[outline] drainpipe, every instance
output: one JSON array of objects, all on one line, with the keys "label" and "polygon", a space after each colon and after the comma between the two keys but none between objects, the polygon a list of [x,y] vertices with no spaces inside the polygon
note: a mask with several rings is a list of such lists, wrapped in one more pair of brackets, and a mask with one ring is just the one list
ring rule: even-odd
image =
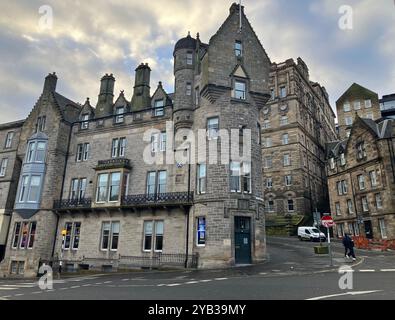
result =
[{"label": "drainpipe", "polygon": [[[189,244],[189,234],[190,214],[190,207],[189,209],[188,206],[185,208],[186,218],[186,224],[187,222],[186,231],[186,249],[185,268],[189,267],[188,266]],[[191,179],[191,145],[189,145],[189,150],[187,148],[187,151],[189,151],[188,174],[188,192],[187,199],[189,205],[190,197],[191,185],[190,187]]]},{"label": "drainpipe", "polygon": [[[62,179],[61,192],[60,197],[60,201],[62,201],[63,197],[64,187],[66,174],[70,147],[72,132],[73,127],[74,123],[70,123],[70,127],[68,140],[67,151],[66,150],[64,169]],[[58,213],[55,213],[57,217],[57,219],[54,237],[52,252],[51,257],[54,258],[55,251],[57,238],[57,233],[58,231],[60,218]]]}]

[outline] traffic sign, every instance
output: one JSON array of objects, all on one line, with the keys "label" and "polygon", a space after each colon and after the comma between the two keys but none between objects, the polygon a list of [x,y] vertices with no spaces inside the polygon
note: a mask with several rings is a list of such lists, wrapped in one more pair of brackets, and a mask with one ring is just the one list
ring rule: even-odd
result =
[{"label": "traffic sign", "polygon": [[67,232],[67,230],[63,229],[61,233],[63,235],[61,236],[66,236]]},{"label": "traffic sign", "polygon": [[321,218],[321,222],[324,227],[329,228],[333,227],[335,224],[331,216],[324,216]]}]

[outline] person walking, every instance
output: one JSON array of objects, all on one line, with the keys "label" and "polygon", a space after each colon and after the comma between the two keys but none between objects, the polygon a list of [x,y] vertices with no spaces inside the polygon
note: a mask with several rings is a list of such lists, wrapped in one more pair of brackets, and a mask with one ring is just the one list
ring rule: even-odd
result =
[{"label": "person walking", "polygon": [[354,249],[354,242],[352,238],[350,237],[348,233],[345,233],[345,235],[342,242],[344,246],[345,250],[345,257],[349,259],[353,258],[352,259],[353,261],[357,261],[356,260]]}]

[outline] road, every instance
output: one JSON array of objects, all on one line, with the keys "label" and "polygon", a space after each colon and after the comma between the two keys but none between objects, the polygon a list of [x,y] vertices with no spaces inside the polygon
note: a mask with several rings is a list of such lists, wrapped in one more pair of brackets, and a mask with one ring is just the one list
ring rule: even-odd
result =
[{"label": "road", "polygon": [[[354,264],[344,259],[342,246],[336,242],[333,246],[333,267],[328,256],[316,256],[313,252],[313,243],[299,241],[295,238],[268,238],[268,260],[265,264],[221,270],[189,270],[158,272],[136,272],[124,274],[102,274],[54,280],[53,290],[41,290],[35,280],[0,280],[0,300],[116,300],[245,300],[299,300],[390,299],[395,299],[395,252],[382,253],[357,250],[358,259]],[[344,290],[339,288],[339,279],[343,276],[337,272],[340,266],[350,266],[354,272],[351,272],[353,288]]]}]

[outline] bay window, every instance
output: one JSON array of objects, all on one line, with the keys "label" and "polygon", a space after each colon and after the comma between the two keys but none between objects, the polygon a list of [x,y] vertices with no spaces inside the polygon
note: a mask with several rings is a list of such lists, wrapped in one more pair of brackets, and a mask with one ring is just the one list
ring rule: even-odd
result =
[{"label": "bay window", "polygon": [[[97,183],[96,198],[96,202],[98,203],[111,202],[115,202],[119,201],[120,194],[121,178],[121,172],[113,172],[111,173],[103,173],[98,175]],[[82,181],[81,185],[86,185],[86,181]]]}]

